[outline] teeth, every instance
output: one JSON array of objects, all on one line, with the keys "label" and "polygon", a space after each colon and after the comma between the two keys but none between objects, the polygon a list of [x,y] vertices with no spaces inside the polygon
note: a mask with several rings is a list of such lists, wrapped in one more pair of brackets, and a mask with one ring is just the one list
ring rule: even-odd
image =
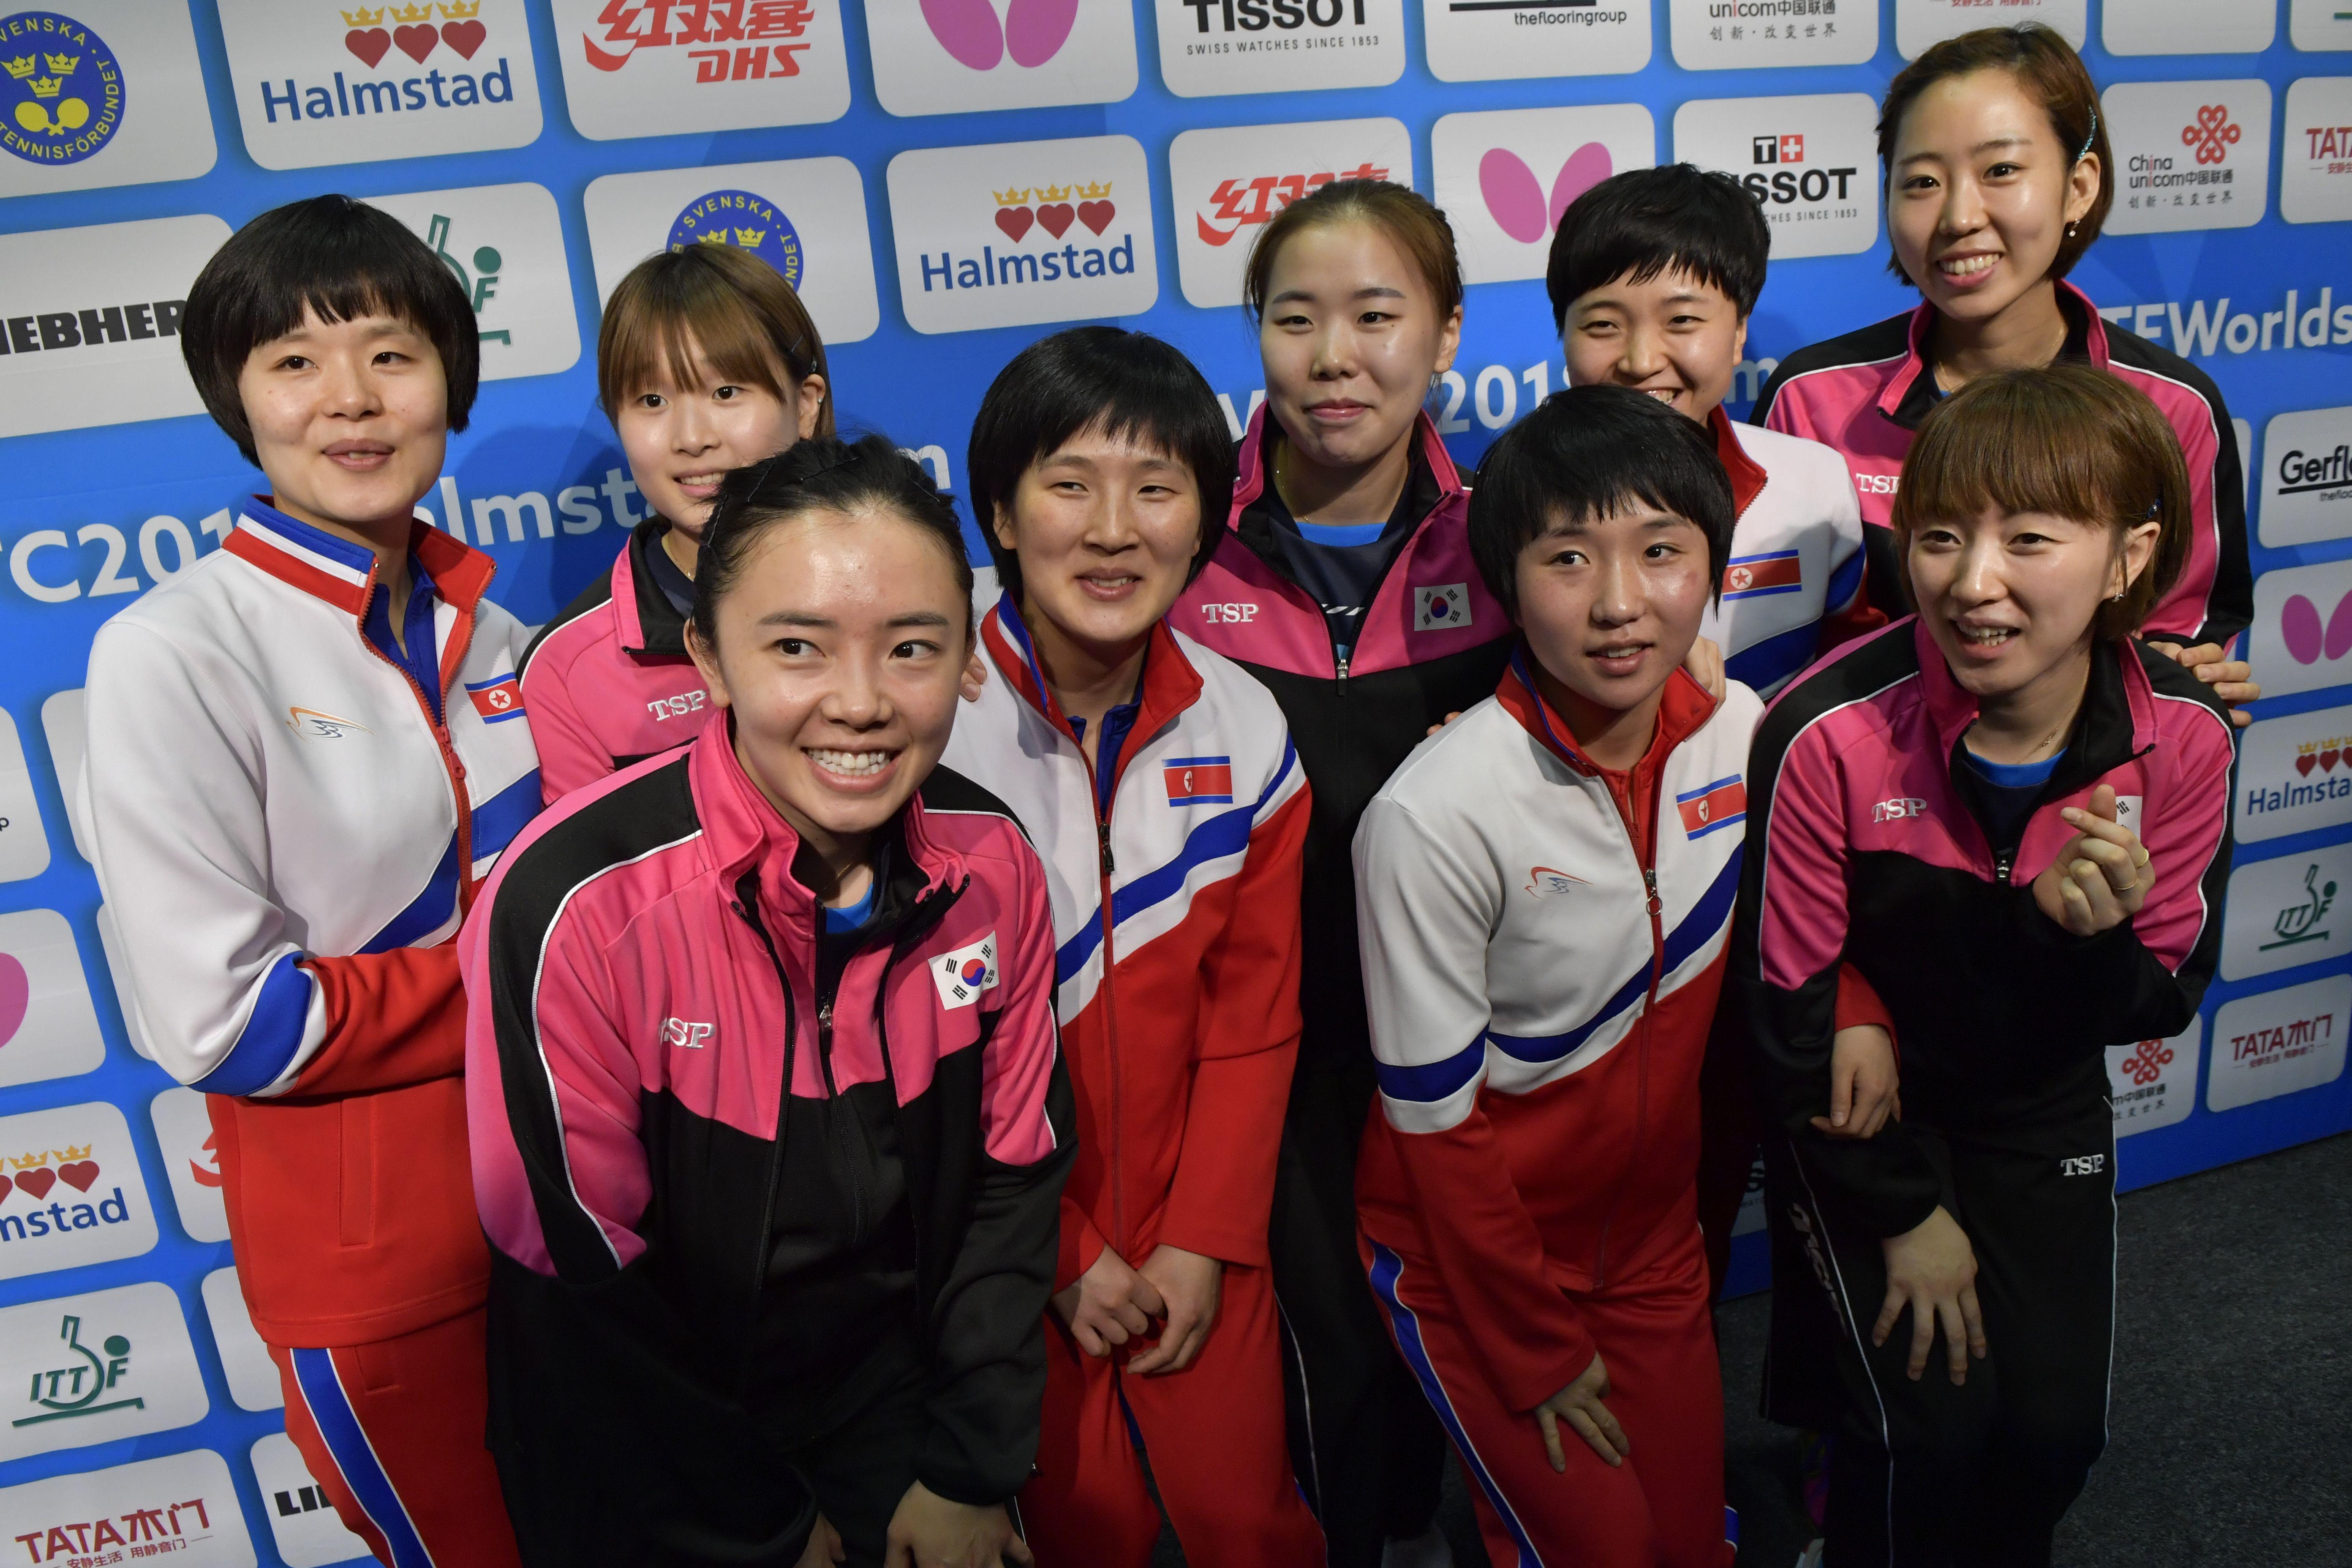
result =
[{"label": "teeth", "polygon": [[1948,276],[1959,277],[1971,276],[1988,269],[2000,259],[1997,256],[1984,255],[1937,263],[1938,268]]},{"label": "teeth", "polygon": [[1670,403],[1678,393],[1678,389],[1662,388],[1646,388],[1642,390],[1648,395],[1660,402]]},{"label": "teeth", "polygon": [[1960,635],[1964,641],[1979,646],[1994,646],[2009,640],[2018,635],[2014,628],[1989,628],[1978,629],[1961,628]]},{"label": "teeth", "polygon": [[892,761],[897,752],[888,751],[855,752],[812,748],[805,748],[805,754],[818,766],[828,772],[849,777],[865,777],[877,773]]}]

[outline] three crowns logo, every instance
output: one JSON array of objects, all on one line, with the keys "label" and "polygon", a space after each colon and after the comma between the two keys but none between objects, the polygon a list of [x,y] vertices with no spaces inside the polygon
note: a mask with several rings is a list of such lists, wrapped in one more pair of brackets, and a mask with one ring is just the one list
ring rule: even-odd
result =
[{"label": "three crowns logo", "polygon": [[[1067,185],[1044,185],[999,191],[990,187],[998,209],[993,216],[996,226],[1018,245],[1034,227],[1043,227],[1056,242],[1061,239],[1075,222],[1082,224],[1099,237],[1116,216],[1116,207],[1109,198],[1112,182]],[[1075,195],[1080,199],[1074,207],[1067,199]],[[1034,194],[1038,205],[1030,205]]]},{"label": "three crowns logo", "polygon": [[[373,68],[381,63],[394,46],[421,66],[439,45],[446,45],[454,52],[469,61],[487,37],[487,26],[478,19],[482,0],[459,0],[436,5],[425,0],[414,4],[396,4],[373,9],[338,10],[350,29],[344,39],[347,49]],[[433,20],[436,9],[442,20],[437,26]],[[394,25],[388,32],[383,25],[388,19]]]},{"label": "three crowns logo", "polygon": [[0,1203],[5,1203],[13,1191],[21,1189],[37,1203],[46,1198],[53,1186],[60,1180],[78,1191],[87,1193],[98,1179],[101,1166],[91,1157],[95,1144],[26,1152],[20,1155],[0,1155],[0,1165],[5,1165],[13,1174],[0,1174]]}]

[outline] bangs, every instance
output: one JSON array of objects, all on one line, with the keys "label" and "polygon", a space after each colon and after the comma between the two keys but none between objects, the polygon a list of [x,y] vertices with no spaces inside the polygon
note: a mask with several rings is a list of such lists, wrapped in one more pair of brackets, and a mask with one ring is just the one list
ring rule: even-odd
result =
[{"label": "bangs", "polygon": [[[1897,496],[1914,528],[1931,521],[1970,521],[1992,507],[2006,514],[2032,512],[2085,521],[2105,521],[2121,516],[2131,482],[2123,452],[2112,443],[2086,439],[2075,421],[2049,418],[2045,410],[1995,401],[1959,410],[1932,432],[1926,431],[1906,461]],[[2154,492],[2150,480],[2140,487]]]},{"label": "bangs", "polygon": [[[598,345],[599,392],[608,416],[646,389],[664,384],[681,391],[700,386],[706,370],[716,383],[755,386],[789,404],[800,381],[825,372],[823,346],[804,307],[782,275],[758,258],[721,246],[695,246],[649,258],[621,281],[607,303]],[[828,389],[817,433],[833,433],[832,397]]]}]

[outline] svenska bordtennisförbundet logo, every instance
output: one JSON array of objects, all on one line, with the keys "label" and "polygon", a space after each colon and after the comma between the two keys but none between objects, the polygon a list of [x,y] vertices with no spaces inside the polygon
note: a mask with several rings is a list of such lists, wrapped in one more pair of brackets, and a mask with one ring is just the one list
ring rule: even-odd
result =
[{"label": "svenska bordtennisf\u00f6rbundet logo", "polygon": [[0,105],[5,105],[5,123],[0,126],[0,148],[26,162],[52,165],[77,163],[103,149],[121,125],[127,99],[123,75],[106,42],[76,19],[58,13],[33,11],[0,18]]},{"label": "svenska bordtennisf\u00f6rbundet logo", "polygon": [[675,253],[695,245],[728,246],[751,253],[769,262],[796,291],[803,281],[804,254],[798,234],[781,209],[761,196],[741,190],[718,190],[704,195],[685,207],[672,225],[666,244]]}]

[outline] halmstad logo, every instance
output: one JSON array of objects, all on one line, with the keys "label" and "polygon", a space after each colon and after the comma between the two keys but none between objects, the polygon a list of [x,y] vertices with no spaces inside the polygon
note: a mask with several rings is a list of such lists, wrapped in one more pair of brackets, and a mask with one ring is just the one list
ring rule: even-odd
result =
[{"label": "halmstad logo", "polygon": [[1135,269],[1132,236],[1125,233],[1114,247],[1079,248],[1080,240],[1054,247],[1076,225],[1102,237],[1115,219],[1118,208],[1110,197],[1114,183],[1021,187],[992,192],[996,205],[994,226],[1017,247],[1040,229],[1050,238],[1041,252],[1016,251],[999,256],[987,245],[981,258],[956,258],[944,249],[936,265],[927,253],[920,256],[924,292],[930,292],[934,277],[943,289],[971,289],[1132,273]]},{"label": "halmstad logo", "polygon": [[0,126],[0,147],[27,162],[55,165],[76,163],[99,153],[121,128],[126,88],[113,51],[83,24],[58,13],[28,12],[0,18],[0,98],[6,103],[6,123]]},{"label": "halmstad logo", "polygon": [[681,212],[670,229],[667,244],[673,253],[695,244],[727,245],[750,251],[770,263],[796,291],[803,287],[804,254],[798,234],[782,212],[763,197],[740,190],[719,190],[698,198]]},{"label": "halmstad logo", "polygon": [[[300,86],[292,77],[284,79],[282,93],[266,79],[260,87],[267,122],[276,124],[281,107],[292,121],[512,102],[514,91],[508,58],[503,56],[480,74],[436,67],[416,77],[348,80],[342,68],[332,71],[332,85]],[[373,72],[381,69],[394,51],[422,66],[442,47],[469,64],[488,41],[488,26],[478,19],[482,0],[458,0],[454,4],[422,4],[339,12],[349,29],[342,38],[344,49]],[[390,30],[381,25],[388,19],[396,24]]]},{"label": "halmstad logo", "polygon": [[8,1173],[0,1174],[0,1205],[5,1205],[11,1196],[20,1194],[31,1201],[12,1213],[0,1206],[0,1243],[127,1222],[131,1215],[121,1186],[94,1205],[65,1197],[44,1203],[60,1184],[79,1194],[89,1194],[102,1174],[100,1163],[92,1157],[95,1145],[81,1145],[0,1158]]},{"label": "halmstad logo", "polygon": [[642,50],[683,46],[696,68],[695,81],[701,84],[800,76],[799,54],[813,46],[802,37],[817,15],[809,0],[707,0],[683,5],[673,0],[609,0],[596,18],[605,30],[602,40],[584,33],[582,39],[585,60],[599,71],[619,72]]}]

